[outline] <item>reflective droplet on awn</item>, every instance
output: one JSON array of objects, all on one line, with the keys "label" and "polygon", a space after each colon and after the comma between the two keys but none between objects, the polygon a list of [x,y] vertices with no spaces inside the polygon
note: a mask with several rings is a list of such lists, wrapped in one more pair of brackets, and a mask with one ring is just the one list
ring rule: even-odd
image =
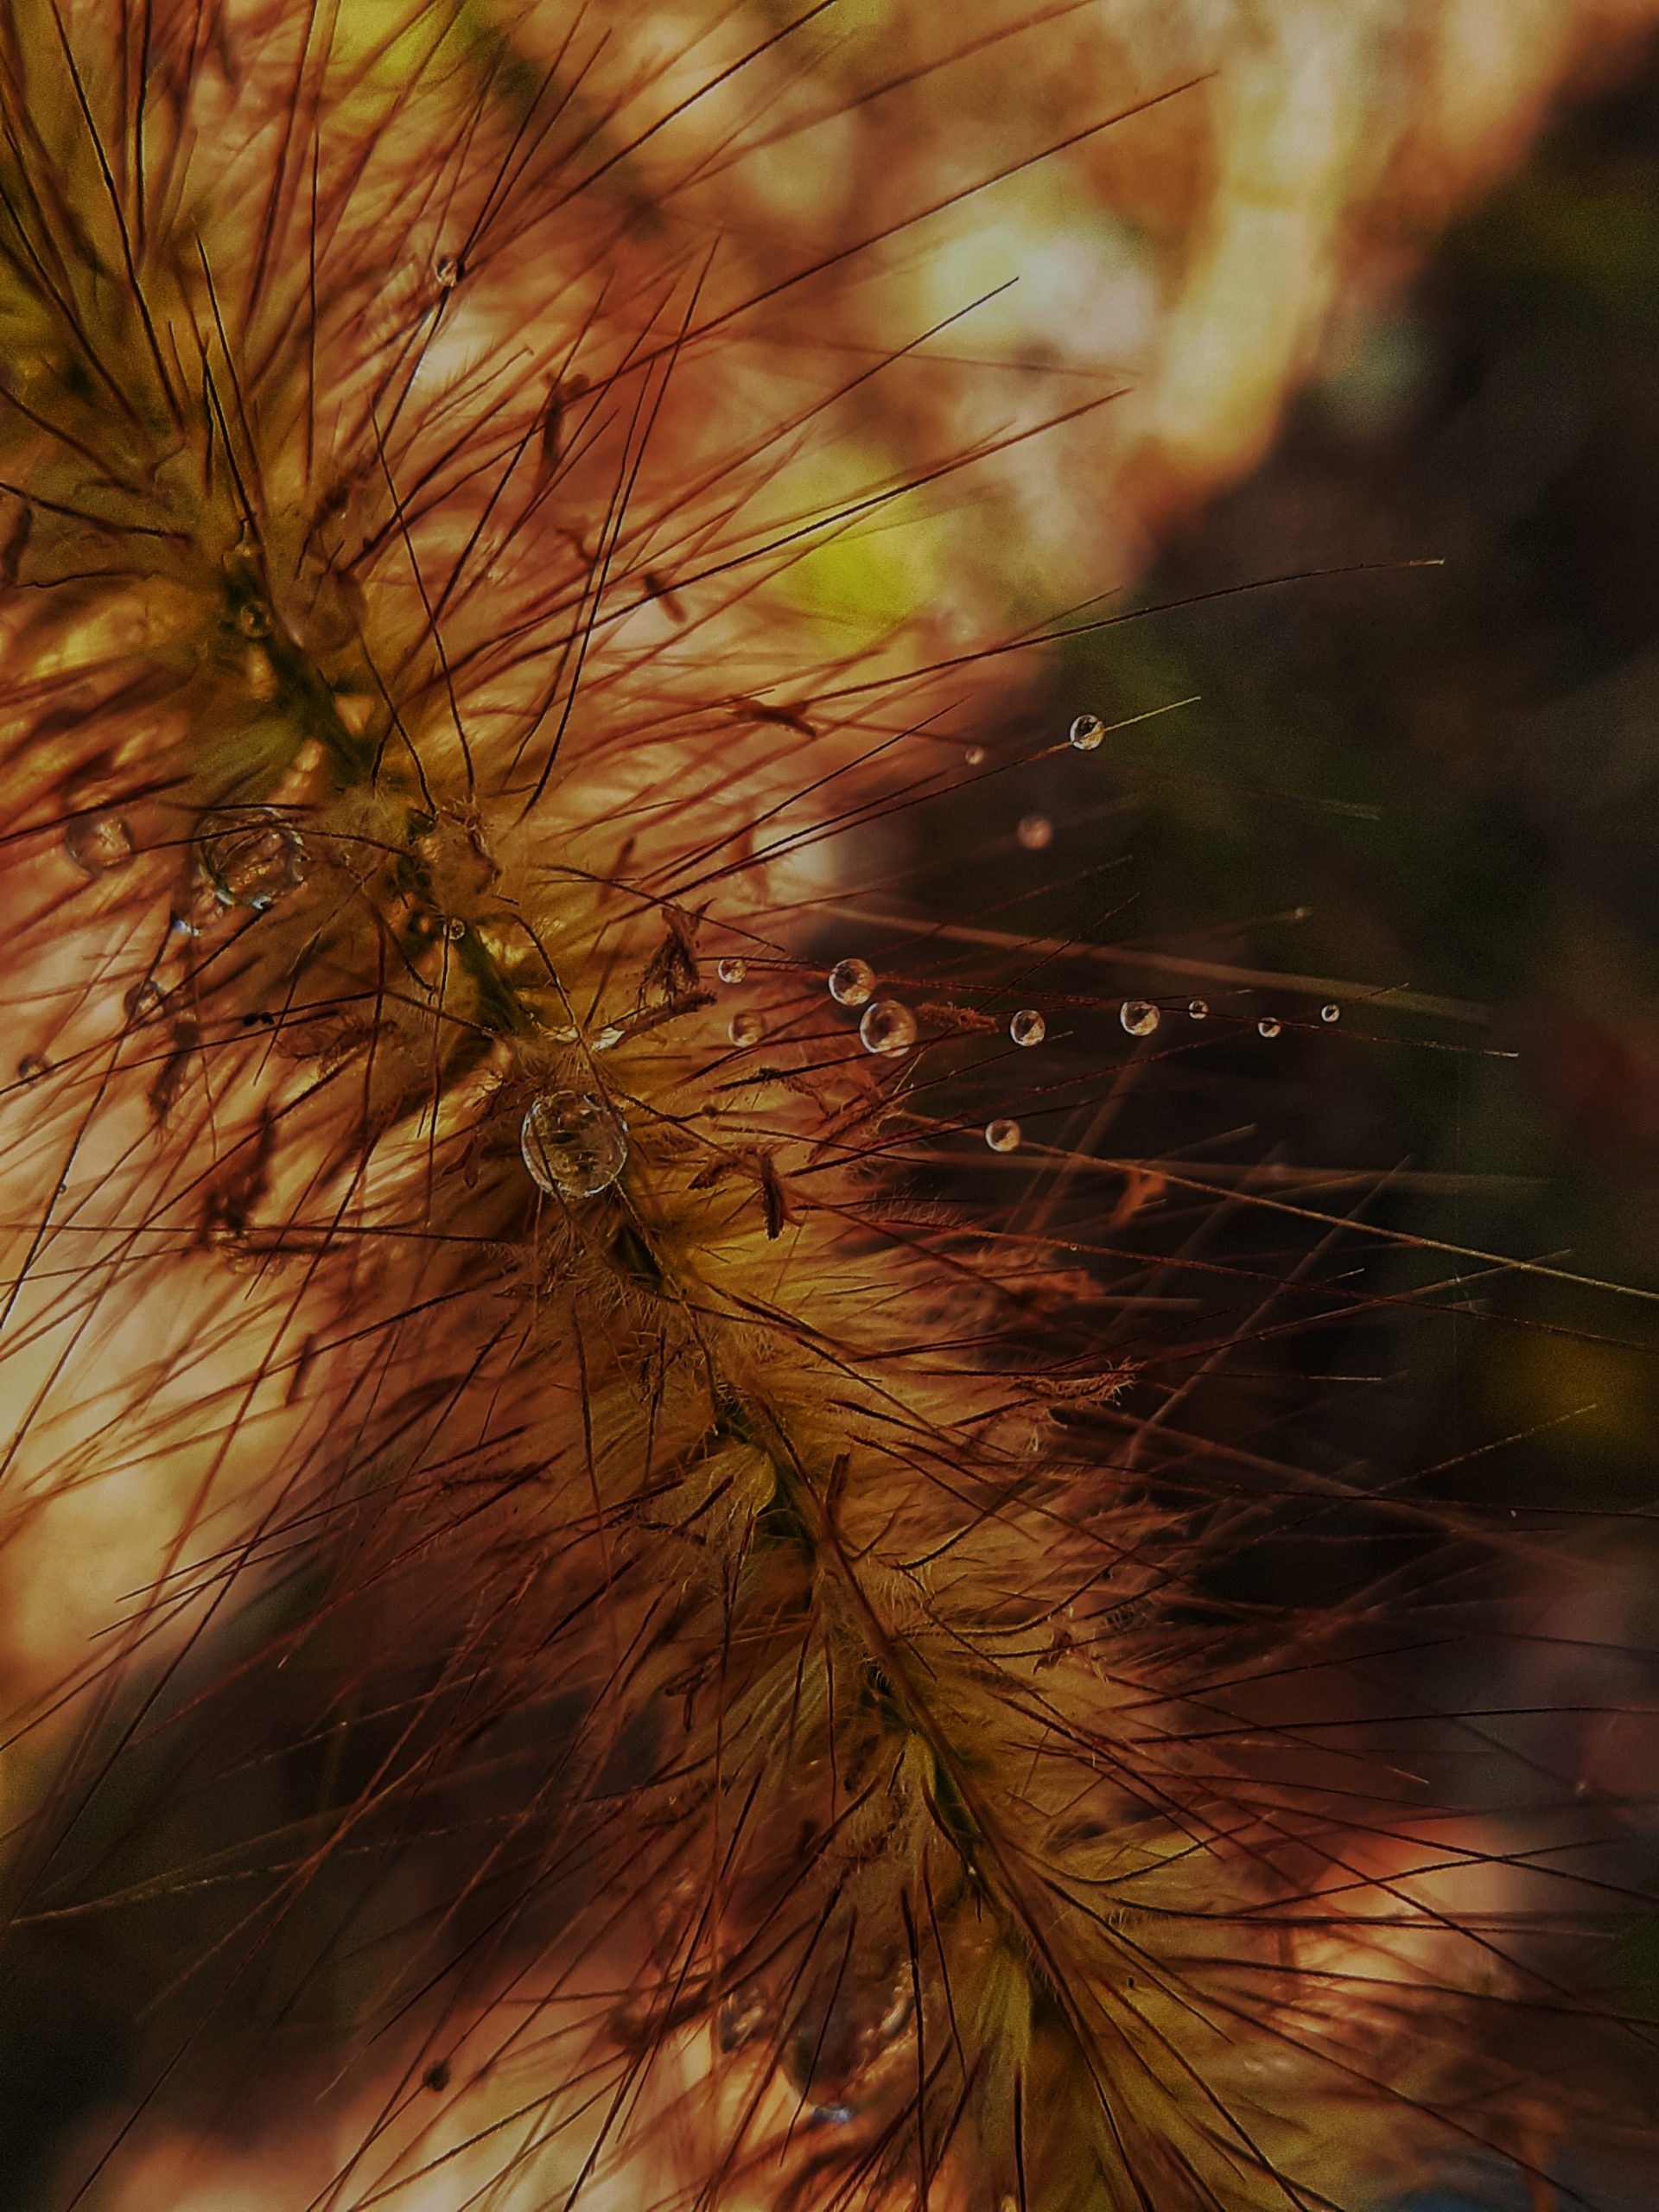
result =
[{"label": "reflective droplet on awn", "polygon": [[919,1031],[916,1018],[910,1008],[897,1000],[876,1000],[867,1007],[860,1025],[860,1039],[867,1050],[875,1054],[892,1055],[905,1052],[915,1043]]},{"label": "reflective droplet on awn", "polygon": [[1008,1034],[1017,1046],[1032,1047],[1042,1042],[1046,1033],[1046,1019],[1040,1011],[1026,1007],[1016,1012],[1010,1020]]},{"label": "reflective droplet on awn", "polygon": [[1265,1016],[1257,1022],[1258,1033],[1265,1039],[1271,1039],[1278,1037],[1281,1033],[1281,1023],[1276,1017]]},{"label": "reflective droplet on awn", "polygon": [[526,1112],[521,1133],[521,1150],[529,1173],[543,1191],[568,1201],[596,1196],[616,1181],[627,1159],[626,1126],[603,1097],[563,1089],[537,1097]]},{"label": "reflective droplet on awn", "polygon": [[1194,1021],[1203,1021],[1208,1018],[1210,1011],[1207,1002],[1200,998],[1195,998],[1189,1001],[1186,1010],[1189,1019]]},{"label": "reflective droplet on awn", "polygon": [[240,906],[262,913],[306,878],[306,855],[302,840],[294,827],[270,807],[252,806],[211,810],[201,817],[198,830],[198,848],[202,871],[220,906]]},{"label": "reflective droplet on awn", "polygon": [[1077,716],[1071,724],[1068,737],[1070,745],[1078,751],[1090,752],[1100,747],[1106,734],[1105,724],[1093,713],[1085,713]]},{"label": "reflective droplet on awn", "polygon": [[859,957],[849,957],[837,962],[828,973],[827,986],[830,996],[839,1004],[849,1007],[862,1007],[872,998],[876,986],[876,974],[869,963]]},{"label": "reflective droplet on awn", "polygon": [[755,1013],[745,1011],[734,1014],[728,1024],[728,1033],[732,1045],[741,1047],[751,1046],[760,1042],[766,1033],[766,1026],[761,1017]]},{"label": "reflective droplet on awn", "polygon": [[986,1144],[993,1152],[1007,1153],[1018,1148],[1021,1141],[1021,1130],[1018,1121],[1009,1117],[996,1117],[988,1123],[983,1133]]},{"label": "reflective droplet on awn", "polygon": [[716,970],[718,979],[721,983],[734,985],[741,983],[745,980],[747,971],[747,963],[741,957],[725,957],[718,962]]},{"label": "reflective droplet on awn", "polygon": [[70,860],[89,877],[96,877],[122,866],[133,856],[132,836],[124,817],[117,811],[79,817],[67,825],[63,837],[64,849]]},{"label": "reflective droplet on awn", "polygon": [[1150,1035],[1158,1028],[1161,1018],[1160,1008],[1154,1003],[1140,998],[1123,1001],[1120,1008],[1120,1021],[1124,1031],[1131,1036],[1142,1037]]},{"label": "reflective droplet on awn", "polygon": [[1341,1007],[1337,1002],[1328,1002],[1320,1008],[1320,1020],[1326,1024],[1334,1024],[1341,1019]]}]

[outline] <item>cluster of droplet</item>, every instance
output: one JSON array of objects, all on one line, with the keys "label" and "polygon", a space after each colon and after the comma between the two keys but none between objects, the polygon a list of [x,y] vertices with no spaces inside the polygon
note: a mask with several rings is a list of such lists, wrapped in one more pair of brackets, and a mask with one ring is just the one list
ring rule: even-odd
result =
[{"label": "cluster of droplet", "polygon": [[826,984],[830,997],[839,1005],[862,1012],[859,1026],[860,1041],[873,1054],[893,1058],[907,1051],[916,1044],[920,1031],[915,1013],[898,998],[875,997],[878,978],[872,965],[861,957],[849,957],[836,962],[827,975]]}]

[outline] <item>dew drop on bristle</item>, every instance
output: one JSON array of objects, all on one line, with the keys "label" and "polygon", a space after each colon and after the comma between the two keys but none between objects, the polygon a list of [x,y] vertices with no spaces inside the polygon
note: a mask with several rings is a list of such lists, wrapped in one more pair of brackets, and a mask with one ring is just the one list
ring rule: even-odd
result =
[{"label": "dew drop on bristle", "polygon": [[720,2008],[716,2023],[716,2037],[720,2049],[727,2053],[751,2042],[766,2023],[770,2010],[764,1990],[755,1984],[747,1984],[733,1992]]},{"label": "dew drop on bristle", "polygon": [[862,1007],[872,998],[876,984],[876,975],[871,965],[861,958],[849,957],[837,962],[828,973],[827,986],[830,996],[839,1004],[849,1007]]},{"label": "dew drop on bristle", "polygon": [[986,1144],[993,1152],[1007,1153],[1018,1147],[1021,1141],[1021,1130],[1019,1122],[1011,1117],[996,1117],[986,1124],[983,1134]]},{"label": "dew drop on bristle", "polygon": [[1071,722],[1068,734],[1069,743],[1073,748],[1082,752],[1091,752],[1101,747],[1106,734],[1105,726],[1098,717],[1091,713],[1084,713]]},{"label": "dew drop on bristle", "polygon": [[445,917],[442,921],[442,932],[444,938],[453,944],[460,941],[466,936],[466,923],[457,917]]},{"label": "dew drop on bristle", "polygon": [[881,999],[870,1003],[861,1021],[859,1033],[864,1047],[874,1054],[892,1055],[901,1053],[915,1044],[919,1030],[915,1015],[908,1007],[895,1000]]},{"label": "dew drop on bristle", "polygon": [[1042,1042],[1046,1033],[1046,1019],[1039,1010],[1027,1008],[1017,1011],[1010,1019],[1008,1033],[1013,1043],[1020,1047],[1033,1046]]},{"label": "dew drop on bristle", "polygon": [[131,835],[124,817],[116,812],[80,817],[68,824],[64,834],[64,849],[70,860],[88,877],[96,877],[124,865],[133,855]]},{"label": "dew drop on bristle", "polygon": [[536,1098],[525,1114],[521,1133],[521,1153],[531,1178],[543,1192],[568,1201],[594,1197],[613,1185],[623,1169],[628,1153],[626,1125],[602,1097],[563,1089]]},{"label": "dew drop on bristle", "polygon": [[1327,1025],[1338,1023],[1341,1017],[1341,1007],[1337,1002],[1328,1002],[1320,1008],[1320,1020]]},{"label": "dew drop on bristle", "polygon": [[1282,1024],[1276,1017],[1264,1016],[1257,1023],[1258,1034],[1266,1039],[1273,1039],[1281,1033]]},{"label": "dew drop on bristle", "polygon": [[1210,1009],[1206,1001],[1199,998],[1195,998],[1189,1002],[1186,1009],[1189,1019],[1194,1021],[1202,1021],[1209,1018]]},{"label": "dew drop on bristle", "polygon": [[732,1045],[741,1047],[750,1046],[759,1043],[766,1033],[765,1023],[759,1014],[746,1011],[734,1014],[728,1023],[728,1033]]},{"label": "dew drop on bristle", "polygon": [[1129,999],[1122,1003],[1119,1016],[1122,1027],[1128,1034],[1136,1037],[1148,1036],[1158,1029],[1161,1017],[1160,1008],[1152,1002],[1139,999]]},{"label": "dew drop on bristle", "polygon": [[976,745],[969,747],[964,753],[965,765],[971,768],[976,768],[984,765],[987,756],[983,747]]},{"label": "dew drop on bristle", "polygon": [[734,985],[744,982],[747,972],[747,963],[741,957],[726,957],[718,962],[716,970],[718,979],[721,983]]},{"label": "dew drop on bristle", "polygon": [[198,849],[203,873],[221,907],[242,906],[256,913],[264,912],[306,879],[305,849],[298,832],[272,809],[263,807],[213,810],[202,817],[198,831]]},{"label": "dew drop on bristle", "polygon": [[1050,817],[1041,813],[1031,813],[1022,817],[1018,825],[1016,834],[1020,846],[1029,851],[1039,851],[1046,849],[1051,843],[1053,834],[1053,825]]}]

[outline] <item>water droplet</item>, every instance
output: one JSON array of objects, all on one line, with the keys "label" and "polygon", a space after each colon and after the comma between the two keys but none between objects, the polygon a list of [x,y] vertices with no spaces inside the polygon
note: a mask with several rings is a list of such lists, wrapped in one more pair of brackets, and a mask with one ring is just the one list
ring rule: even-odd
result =
[{"label": "water droplet", "polygon": [[766,1033],[765,1023],[759,1014],[746,1011],[734,1014],[728,1024],[728,1033],[733,1046],[746,1047],[758,1044]]},{"label": "water droplet", "polygon": [[1142,1037],[1153,1034],[1160,1024],[1160,1009],[1154,1003],[1141,999],[1130,999],[1123,1001],[1120,1008],[1120,1021],[1124,1031],[1131,1036]]},{"label": "water droplet", "polygon": [[995,1153],[1007,1153],[1019,1147],[1022,1133],[1019,1122],[1011,1117],[996,1117],[988,1123],[983,1130],[986,1145]]},{"label": "water droplet", "polygon": [[983,765],[987,757],[984,747],[976,745],[968,747],[964,755],[965,765],[971,768],[976,768]]},{"label": "water droplet", "polygon": [[1019,843],[1027,850],[1038,851],[1044,849],[1051,843],[1054,833],[1052,819],[1043,813],[1034,812],[1023,817],[1018,825],[1016,833]]},{"label": "water droplet", "polygon": [[858,1033],[866,1050],[876,1054],[893,1055],[903,1052],[916,1042],[918,1032],[916,1017],[908,1007],[895,1000],[883,999],[872,1001],[863,1014]]},{"label": "water droplet", "polygon": [[466,936],[467,925],[463,919],[454,917],[445,917],[442,921],[442,932],[444,938],[451,943],[458,942]]},{"label": "water droplet", "polygon": [[1042,1042],[1046,1033],[1046,1019],[1039,1010],[1027,1008],[1017,1011],[1010,1020],[1008,1034],[1016,1046],[1025,1047],[1033,1046]]},{"label": "water droplet", "polygon": [[1320,1008],[1320,1020],[1326,1024],[1334,1024],[1341,1019],[1341,1007],[1337,1002],[1328,1002]]},{"label": "water droplet", "polygon": [[1188,1002],[1187,1011],[1188,1018],[1194,1021],[1203,1021],[1208,1018],[1210,1011],[1207,1002],[1201,998],[1195,998]]},{"label": "water droplet", "polygon": [[152,979],[146,978],[130,988],[124,995],[124,1006],[130,1025],[137,1026],[159,1013],[164,1004],[162,993]]},{"label": "water droplet", "polygon": [[1257,1023],[1258,1033],[1264,1039],[1271,1039],[1280,1036],[1282,1024],[1276,1017],[1264,1016]]},{"label": "water droplet", "polygon": [[434,265],[434,274],[435,281],[441,289],[447,291],[453,289],[459,280],[461,267],[457,257],[448,254],[441,254],[436,257]]},{"label": "water droplet", "polygon": [[612,1185],[623,1170],[628,1150],[626,1124],[602,1097],[563,1089],[536,1098],[525,1114],[521,1134],[521,1150],[529,1173],[542,1190],[568,1201],[593,1197]]},{"label": "water droplet", "polygon": [[67,825],[63,842],[67,857],[90,878],[124,866],[132,856],[132,837],[124,818],[117,812],[81,816]]},{"label": "water droplet", "polygon": [[1107,733],[1104,723],[1093,713],[1085,713],[1077,716],[1071,725],[1068,734],[1070,746],[1079,751],[1091,752],[1101,746]]},{"label": "water droplet", "polygon": [[747,971],[746,961],[740,957],[728,957],[718,961],[716,971],[720,982],[726,984],[738,984],[745,980]]},{"label": "water droplet", "polygon": [[830,995],[838,1004],[849,1007],[862,1007],[873,997],[877,981],[875,971],[867,961],[857,957],[849,957],[837,962],[829,973],[826,984]]},{"label": "water droplet", "polygon": [[759,1984],[749,1983],[734,1991],[721,2007],[716,2020],[716,2037],[721,2051],[731,2051],[753,2040],[766,2023],[770,2010],[765,1992]]},{"label": "water droplet", "polygon": [[44,1056],[37,1054],[25,1054],[16,1063],[16,1074],[19,1080],[25,1083],[34,1082],[50,1071],[50,1064]]},{"label": "water droplet", "polygon": [[251,639],[263,639],[270,634],[271,624],[269,610],[258,601],[250,600],[243,602],[237,609],[235,618],[236,626],[241,634]]},{"label": "water droplet", "polygon": [[213,810],[202,817],[198,829],[198,848],[203,872],[220,906],[239,906],[261,913],[305,879],[305,849],[298,832],[271,808],[259,806]]}]

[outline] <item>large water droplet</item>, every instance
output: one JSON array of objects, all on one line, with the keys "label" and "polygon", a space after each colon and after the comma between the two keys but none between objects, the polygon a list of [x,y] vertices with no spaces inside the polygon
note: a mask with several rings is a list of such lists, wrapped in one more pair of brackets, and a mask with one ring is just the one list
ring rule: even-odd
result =
[{"label": "large water droplet", "polygon": [[1206,1001],[1199,998],[1195,998],[1189,1001],[1186,1011],[1189,1018],[1194,1021],[1202,1021],[1209,1018],[1210,1009]]},{"label": "large water droplet", "polygon": [[1023,817],[1018,824],[1016,835],[1020,847],[1030,851],[1043,850],[1052,842],[1054,827],[1050,817],[1039,812],[1033,812]]},{"label": "large water droplet", "polygon": [[838,1004],[849,1007],[862,1007],[871,999],[876,986],[876,974],[869,963],[859,957],[849,957],[837,962],[830,971],[827,979],[827,987],[831,996]]},{"label": "large water droplet", "polygon": [[732,1045],[741,1047],[747,1047],[758,1044],[766,1033],[765,1023],[760,1015],[753,1012],[744,1011],[734,1014],[728,1024],[728,1033]]},{"label": "large water droplet", "polygon": [[1124,1031],[1131,1036],[1142,1037],[1150,1035],[1158,1028],[1161,1017],[1160,1009],[1154,1003],[1141,999],[1129,999],[1123,1001],[1120,1008],[1120,1021]]},{"label": "large water droplet", "polygon": [[988,1123],[984,1130],[985,1143],[995,1153],[1007,1153],[1018,1147],[1021,1141],[1021,1130],[1019,1122],[1011,1117],[996,1117]]},{"label": "large water droplet", "polygon": [[628,1150],[626,1124],[602,1097],[563,1089],[536,1098],[525,1114],[521,1134],[521,1150],[529,1173],[542,1190],[568,1201],[596,1196],[616,1181],[626,1162]]},{"label": "large water droplet", "polygon": [[718,961],[716,971],[719,981],[725,984],[735,985],[744,982],[747,972],[747,963],[741,957],[729,957]]},{"label": "large water droplet", "polygon": [[202,816],[198,830],[198,848],[203,872],[220,906],[241,906],[258,913],[265,911],[305,879],[306,858],[303,842],[293,826],[270,807],[251,806],[214,810]]},{"label": "large water droplet", "polygon": [[874,1054],[893,1055],[905,1052],[915,1043],[918,1032],[916,1017],[908,1007],[895,1000],[875,1000],[867,1008],[861,1021],[859,1033],[864,1047]]},{"label": "large water droplet", "polygon": [[1033,1046],[1042,1042],[1046,1033],[1046,1019],[1039,1010],[1027,1008],[1017,1011],[1011,1018],[1008,1034],[1016,1046],[1025,1047]]},{"label": "large water droplet", "polygon": [[1281,1033],[1282,1025],[1276,1017],[1264,1016],[1257,1023],[1258,1033],[1264,1039],[1271,1039],[1278,1037]]},{"label": "large water droplet", "polygon": [[79,817],[66,826],[63,842],[67,857],[89,877],[95,877],[124,865],[133,854],[131,836],[124,818],[117,811]]},{"label": "large water droplet", "polygon": [[1326,1024],[1334,1024],[1341,1019],[1341,1007],[1337,1002],[1328,1002],[1320,1008],[1320,1020]]},{"label": "large water droplet", "polygon": [[1091,752],[1100,747],[1106,734],[1105,724],[1093,713],[1084,713],[1071,722],[1068,734],[1069,742],[1073,748],[1085,752]]}]

